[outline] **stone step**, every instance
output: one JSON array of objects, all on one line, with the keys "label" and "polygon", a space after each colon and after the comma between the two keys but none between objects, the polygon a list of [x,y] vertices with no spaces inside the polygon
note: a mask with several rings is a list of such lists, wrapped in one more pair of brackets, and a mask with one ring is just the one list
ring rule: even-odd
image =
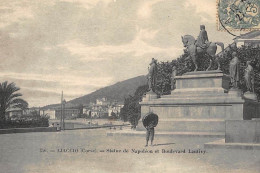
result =
[{"label": "stone step", "polygon": [[218,140],[204,144],[204,148],[207,149],[230,149],[228,150],[232,149],[253,150],[260,150],[260,144],[258,143],[225,143],[225,139],[220,139],[222,140]]},{"label": "stone step", "polygon": [[182,105],[179,102],[179,105],[164,105],[156,106],[158,105],[147,107],[142,106],[142,111],[150,111],[156,114],[162,119],[177,118],[175,119],[180,118],[185,119],[183,118],[198,119],[243,119],[243,116],[239,117],[241,114],[241,105],[237,104],[232,105],[230,104],[224,104],[226,105],[220,104],[209,104],[211,103],[205,104],[192,104],[188,105],[187,103]]},{"label": "stone step", "polygon": [[[177,132],[159,131],[155,131],[155,138],[156,136],[165,137],[198,137],[215,138],[221,138],[225,137],[225,134],[221,132]],[[128,130],[122,130],[120,131],[107,131],[107,136],[141,136],[145,137],[146,133],[146,131],[142,131]]]},{"label": "stone step", "polygon": [[206,93],[198,95],[200,94],[196,93],[192,93],[184,95],[182,94],[178,94],[180,93],[176,94],[175,92],[175,94],[167,96],[161,97],[162,100],[177,99],[184,99],[189,98],[187,99],[195,98],[199,98],[206,97],[204,98],[212,97],[217,98],[224,97],[228,97],[228,94],[224,93],[214,93],[210,94]]},{"label": "stone step", "polygon": [[201,132],[224,132],[225,130],[225,123],[224,119],[161,119],[156,127],[157,131],[169,131],[176,132],[181,131],[186,132],[184,131]]},{"label": "stone step", "polygon": [[219,87],[228,89],[229,85],[229,81],[230,81],[229,77],[220,72],[221,73],[217,72],[215,73],[202,73],[186,74],[181,76],[177,76],[175,77],[176,81],[176,89],[197,88],[210,88]]},{"label": "stone step", "polygon": [[[223,119],[184,119],[178,118],[160,119],[159,117],[159,122],[156,128],[157,131],[162,131],[179,132],[181,131],[184,132],[225,132],[225,120]],[[140,125],[139,124],[137,130],[141,130],[145,131],[145,129],[143,126],[141,121],[139,121]]]},{"label": "stone step", "polygon": [[185,96],[197,94],[195,95],[206,95],[204,96],[216,94],[222,95],[224,96],[228,94],[226,92],[225,89],[221,88],[193,88],[191,89],[176,89],[171,92],[171,95],[174,96],[181,95]]}]

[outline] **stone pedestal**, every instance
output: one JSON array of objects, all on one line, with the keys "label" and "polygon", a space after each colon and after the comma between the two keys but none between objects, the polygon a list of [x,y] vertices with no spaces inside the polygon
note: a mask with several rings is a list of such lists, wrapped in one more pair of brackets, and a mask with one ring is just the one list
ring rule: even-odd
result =
[{"label": "stone pedestal", "polygon": [[207,149],[217,149],[215,148],[224,149],[235,149],[256,150],[260,150],[260,118],[255,118],[257,119],[247,120],[226,120],[225,123],[225,138],[220,140],[219,139],[215,141],[204,144],[204,148]]},{"label": "stone pedestal", "polygon": [[145,101],[150,101],[158,98],[157,94],[155,92],[151,91],[150,91],[146,93],[142,100]]},{"label": "stone pedestal", "polygon": [[251,92],[245,92],[247,93],[243,93],[245,94],[243,95],[245,99],[249,99],[255,101],[257,101],[257,97],[255,93]]},{"label": "stone pedestal", "polygon": [[[159,98],[155,98],[149,97],[149,99],[143,99],[141,103],[141,114],[142,118],[146,114],[151,111],[159,116],[159,123],[155,130],[163,131],[208,132],[225,132],[225,120],[242,120],[245,115],[250,110],[251,114],[248,118],[252,117],[257,118],[259,112],[259,103],[251,100],[242,99],[241,92],[240,90],[232,90],[228,93],[230,79],[220,71],[205,71],[201,72],[191,72],[187,73],[182,76],[176,76],[176,89],[172,91],[170,95],[166,95]],[[144,130],[140,121],[137,128],[139,130]]]},{"label": "stone pedestal", "polygon": [[227,120],[226,123],[225,139],[225,143],[259,143],[260,145],[260,120]]}]

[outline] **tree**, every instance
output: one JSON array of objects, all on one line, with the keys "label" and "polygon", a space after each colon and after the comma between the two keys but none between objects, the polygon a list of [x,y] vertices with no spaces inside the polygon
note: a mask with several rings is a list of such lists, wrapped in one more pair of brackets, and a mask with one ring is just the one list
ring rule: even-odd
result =
[{"label": "tree", "polygon": [[24,109],[28,107],[28,103],[24,100],[19,97],[23,95],[20,93],[16,93],[21,89],[14,84],[16,83],[9,83],[8,85],[8,81],[4,81],[6,82],[0,83],[0,122],[1,124],[5,122],[6,119],[5,118],[6,110],[9,108],[19,108]]},{"label": "tree", "polygon": [[116,118],[116,115],[112,110],[111,115],[113,118]]},{"label": "tree", "polygon": [[112,110],[111,114],[112,115],[108,117],[108,119],[113,120],[117,119],[117,117],[116,112],[115,114]]},{"label": "tree", "polygon": [[148,85],[144,85],[137,88],[134,94],[134,96],[129,95],[129,97],[125,98],[124,105],[120,112],[120,118],[125,121],[129,121],[133,126],[136,126],[138,122],[138,121],[141,117],[141,107],[139,103],[142,99],[143,95],[145,94],[148,89]]},{"label": "tree", "polygon": [[[230,47],[224,52],[224,58],[220,58],[221,69],[224,74],[229,74],[229,64],[232,58],[231,53],[236,51],[241,62],[240,77],[240,87],[243,92],[245,92],[246,88],[244,80],[244,73],[246,66],[246,61],[251,61],[252,66],[254,67],[255,77],[255,92],[258,96],[258,100],[260,100],[260,48],[258,47],[247,46],[243,46],[238,48],[236,46]],[[194,71],[194,65],[192,61],[187,54],[184,54],[171,62],[159,62],[158,65],[156,84],[155,91],[159,96],[166,95],[171,93],[171,79],[170,79],[172,71],[172,67],[175,66],[177,70],[177,75],[182,75],[187,72]],[[201,71],[205,71],[209,64],[209,57],[206,53],[201,55],[199,55],[198,62],[200,64],[199,69]],[[216,69],[218,64],[214,63],[211,69]]]}]

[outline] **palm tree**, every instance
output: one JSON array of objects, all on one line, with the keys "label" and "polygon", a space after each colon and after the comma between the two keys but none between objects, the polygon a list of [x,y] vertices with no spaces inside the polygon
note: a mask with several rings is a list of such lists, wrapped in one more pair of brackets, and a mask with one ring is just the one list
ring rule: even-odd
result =
[{"label": "palm tree", "polygon": [[28,103],[24,100],[18,97],[22,96],[22,94],[16,92],[20,90],[21,89],[14,84],[16,83],[9,83],[8,85],[8,81],[4,81],[6,82],[0,83],[0,123],[4,123],[5,121],[5,114],[7,109],[10,108],[19,108],[23,109],[28,107]]}]

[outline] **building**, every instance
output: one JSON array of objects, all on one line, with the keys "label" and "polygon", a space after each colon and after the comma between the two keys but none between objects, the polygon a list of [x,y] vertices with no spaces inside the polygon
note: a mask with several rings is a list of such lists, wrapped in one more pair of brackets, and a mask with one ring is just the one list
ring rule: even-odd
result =
[{"label": "building", "polygon": [[91,109],[91,117],[104,117],[108,116],[108,106],[106,105],[99,105],[95,104],[97,105],[93,105]]},{"label": "building", "polygon": [[96,99],[96,103],[95,104],[93,103],[88,103],[90,104],[84,107],[86,108],[83,108],[83,113],[89,115],[91,114],[91,117],[96,118],[107,117],[108,115],[108,107],[110,104],[111,103],[107,100],[108,99],[104,97],[100,99]]},{"label": "building", "polygon": [[30,115],[36,112],[39,113],[39,110],[41,109],[34,107],[30,108],[27,108],[22,110],[21,108],[11,108],[7,109],[6,113],[6,117],[20,117],[24,115]]},{"label": "building", "polygon": [[83,114],[89,115],[89,113],[90,109],[88,108],[83,108]]},{"label": "building", "polygon": [[245,46],[260,47],[260,31],[256,30],[257,31],[252,31],[245,34],[243,34],[235,38],[234,40],[238,47],[243,45]]},{"label": "building", "polygon": [[108,99],[104,97],[100,99],[96,99],[96,105],[101,105],[106,106],[110,104],[110,102],[106,100]]},{"label": "building", "polygon": [[124,106],[122,102],[113,101],[109,101],[104,97],[100,99],[96,99],[96,104],[90,103],[88,105],[84,105],[83,112],[84,113],[82,114],[91,115],[92,118],[105,118],[111,116],[113,111],[118,117],[122,107]]},{"label": "building", "polygon": [[[80,109],[74,108],[66,108],[62,110],[64,111],[63,114],[66,120],[67,119],[72,119],[77,117],[80,113]],[[59,108],[60,109],[55,109],[55,117],[56,119],[60,119],[61,117],[61,109]]]},{"label": "building", "polygon": [[121,110],[121,107],[122,109],[124,105],[121,103],[117,103],[113,105],[110,105],[108,108],[108,116],[112,116],[112,112],[116,114],[116,116],[119,116],[119,114]]},{"label": "building", "polygon": [[25,111],[19,108],[9,108],[11,109],[7,109],[5,116],[6,118],[19,117],[20,117],[25,114]]},{"label": "building", "polygon": [[[224,53],[225,52],[230,51],[230,50],[235,48],[238,47],[245,46],[260,47],[260,31],[256,30],[258,31],[252,31],[245,34],[243,34],[239,36],[238,36],[233,39],[235,41],[232,43],[228,45],[230,46],[225,47]],[[222,56],[222,52],[220,52],[216,55],[218,56]]]},{"label": "building", "polygon": [[32,107],[24,110],[24,114],[28,115],[31,114],[35,113],[36,115],[36,111],[39,115],[40,109],[39,107]]},{"label": "building", "polygon": [[53,109],[49,109],[45,110],[41,110],[40,113],[41,117],[42,115],[46,115],[50,117],[50,119],[56,119],[55,112],[55,110]]}]

